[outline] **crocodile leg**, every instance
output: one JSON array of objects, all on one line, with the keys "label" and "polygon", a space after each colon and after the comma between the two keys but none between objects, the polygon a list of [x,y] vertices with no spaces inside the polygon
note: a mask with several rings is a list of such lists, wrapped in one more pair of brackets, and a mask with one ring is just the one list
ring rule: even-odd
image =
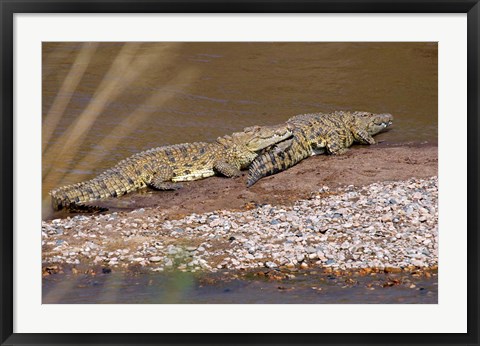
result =
[{"label": "crocodile leg", "polygon": [[337,145],[336,143],[332,145],[330,145],[328,146],[328,150],[330,154],[335,155],[342,155],[348,152],[348,148],[342,147],[341,145]]},{"label": "crocodile leg", "polygon": [[241,175],[241,173],[239,169],[233,165],[224,161],[218,161],[216,162],[215,162],[213,167],[215,171],[227,177],[237,177]]},{"label": "crocodile leg", "polygon": [[184,185],[171,182],[160,181],[156,181],[156,179],[155,179],[148,185],[158,190],[177,190],[183,187],[183,186]]},{"label": "crocodile leg", "polygon": [[358,130],[352,131],[355,140],[362,144],[371,144],[369,145],[375,144],[375,140],[374,139],[367,131],[362,129],[363,130]]},{"label": "crocodile leg", "polygon": [[330,136],[329,138],[326,146],[329,153],[333,155],[340,155],[345,154],[348,150],[348,146],[346,146],[345,141],[345,139],[341,137],[343,136],[335,135],[337,136]]},{"label": "crocodile leg", "polygon": [[174,172],[171,166],[163,165],[157,169],[153,176],[147,184],[149,186],[154,188],[158,190],[176,190],[181,188],[183,185],[171,182],[171,181],[174,176]]}]

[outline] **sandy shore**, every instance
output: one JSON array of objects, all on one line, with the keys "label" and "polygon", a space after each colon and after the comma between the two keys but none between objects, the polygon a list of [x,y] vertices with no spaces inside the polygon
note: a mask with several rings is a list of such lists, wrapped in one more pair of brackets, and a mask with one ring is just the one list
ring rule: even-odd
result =
[{"label": "sandy shore", "polygon": [[419,268],[437,268],[437,147],[425,145],[393,147],[378,145],[369,147],[359,146],[340,157],[326,156],[313,157],[284,172],[261,180],[251,188],[245,188],[245,176],[236,179],[214,178],[185,184],[183,189],[173,192],[147,191],[100,203],[112,211],[106,214],[70,216],[42,222],[43,272],[49,272],[47,268],[64,264],[76,266],[101,266],[107,268],[127,268],[134,265],[157,271],[176,269],[187,271],[287,267],[309,268],[318,267],[342,270],[370,268],[396,270]]}]

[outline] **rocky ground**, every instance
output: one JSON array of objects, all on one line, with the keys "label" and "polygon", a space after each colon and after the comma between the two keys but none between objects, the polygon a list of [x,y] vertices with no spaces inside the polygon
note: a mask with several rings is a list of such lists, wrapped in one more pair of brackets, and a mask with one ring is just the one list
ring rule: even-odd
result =
[{"label": "rocky ground", "polygon": [[[416,269],[436,269],[438,261],[438,210],[437,148],[432,146],[385,147],[357,147],[342,157],[323,156],[311,158],[285,172],[263,179],[250,189],[244,187],[245,177],[236,180],[215,178],[189,184],[178,192],[138,194],[108,206],[115,212],[99,215],[76,215],[42,222],[42,240],[44,273],[58,265],[82,266],[88,265],[122,269],[137,265],[153,271],[177,269],[184,271],[215,271],[229,269],[287,268],[349,270],[353,269],[397,271]],[[129,208],[143,201],[146,207],[128,211],[118,211],[126,200]]]}]

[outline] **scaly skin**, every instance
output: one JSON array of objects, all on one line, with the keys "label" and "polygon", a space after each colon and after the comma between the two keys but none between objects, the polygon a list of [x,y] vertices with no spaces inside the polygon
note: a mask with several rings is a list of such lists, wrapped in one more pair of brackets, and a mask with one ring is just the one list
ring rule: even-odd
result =
[{"label": "scaly skin", "polygon": [[329,114],[315,113],[294,116],[286,122],[294,127],[294,138],[280,142],[257,157],[250,166],[247,186],[250,187],[263,177],[278,173],[291,167],[307,157],[322,154],[332,154],[337,155],[345,153],[354,142],[362,144],[374,144],[375,141],[372,136],[380,132],[392,124],[393,117],[389,114],[376,114],[365,112],[349,112],[340,111]]},{"label": "scaly skin", "polygon": [[159,147],[136,154],[120,162],[114,167],[104,172],[91,180],[55,189],[50,192],[54,210],[59,210],[65,208],[77,211],[93,211],[95,207],[85,206],[84,203],[111,197],[117,197],[148,186],[161,190],[175,189],[182,187],[176,182],[197,180],[219,174],[229,177],[239,176],[241,169],[246,169],[257,156],[260,151],[292,136],[292,132],[288,123],[275,126],[256,126],[247,128],[240,132],[218,138],[215,142],[198,142]]}]

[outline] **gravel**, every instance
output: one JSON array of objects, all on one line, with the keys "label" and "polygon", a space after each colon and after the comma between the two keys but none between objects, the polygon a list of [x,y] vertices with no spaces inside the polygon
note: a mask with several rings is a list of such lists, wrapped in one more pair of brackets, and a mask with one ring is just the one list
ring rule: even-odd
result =
[{"label": "gravel", "polygon": [[216,271],[226,269],[233,270],[257,268],[331,268],[341,270],[369,268],[384,269],[435,268],[438,264],[438,177],[427,178],[377,183],[359,187],[351,185],[331,191],[326,185],[312,195],[310,199],[297,201],[293,206],[281,206],[265,205],[243,211],[222,210],[201,214],[191,214],[175,220],[165,220],[162,216],[161,208],[141,209],[126,213],[116,213],[100,215],[82,215],[42,222],[43,264],[101,265],[112,268],[125,268],[134,264],[150,268],[154,271],[172,270],[193,271]]}]

